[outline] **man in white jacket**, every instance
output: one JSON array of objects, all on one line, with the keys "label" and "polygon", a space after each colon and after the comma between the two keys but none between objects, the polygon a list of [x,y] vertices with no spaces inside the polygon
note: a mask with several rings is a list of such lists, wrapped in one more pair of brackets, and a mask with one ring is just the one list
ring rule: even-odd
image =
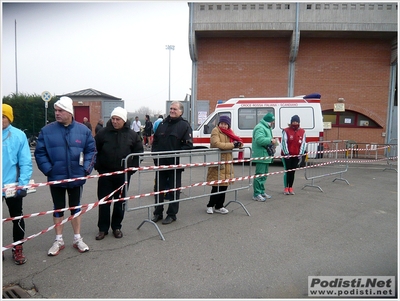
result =
[{"label": "man in white jacket", "polygon": [[138,116],[136,116],[134,121],[132,121],[131,128],[133,130],[139,135],[140,138],[141,136],[141,123]]}]

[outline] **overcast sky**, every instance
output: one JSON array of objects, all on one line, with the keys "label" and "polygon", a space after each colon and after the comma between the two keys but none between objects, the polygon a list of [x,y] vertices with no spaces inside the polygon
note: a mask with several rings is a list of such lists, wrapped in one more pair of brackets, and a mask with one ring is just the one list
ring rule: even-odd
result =
[{"label": "overcast sky", "polygon": [[[145,105],[156,113],[165,113],[165,108],[169,95],[169,53],[165,45],[175,45],[175,50],[171,51],[171,83],[170,88],[171,100],[184,100],[186,94],[190,94],[191,80],[191,62],[189,54],[188,39],[189,7],[186,1],[164,1],[158,2],[136,1],[124,2],[91,2],[81,3],[77,2],[39,3],[2,3],[2,45],[1,62],[2,74],[1,79],[2,97],[16,92],[16,81],[19,93],[42,95],[43,90],[58,95],[91,88],[125,100],[125,107],[130,113]],[[17,47],[15,47],[15,20],[17,25]],[[17,79],[16,74],[15,53],[17,53]]]}]

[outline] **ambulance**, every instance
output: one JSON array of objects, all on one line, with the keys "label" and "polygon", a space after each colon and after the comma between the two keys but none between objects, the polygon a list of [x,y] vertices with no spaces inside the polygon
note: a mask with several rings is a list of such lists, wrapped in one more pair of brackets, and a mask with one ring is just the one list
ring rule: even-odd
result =
[{"label": "ambulance", "polygon": [[[320,101],[321,95],[317,93],[293,97],[248,98],[233,98],[221,103],[217,104],[214,112],[209,115],[193,133],[193,142],[194,146],[210,147],[210,137],[212,129],[218,124],[219,117],[224,115],[231,118],[231,127],[235,134],[242,138],[245,147],[251,147],[252,143],[252,133],[254,128],[267,113],[272,113],[275,117],[275,123],[273,127],[273,136],[281,142],[282,130],[288,126],[293,115],[298,115],[300,118],[300,126],[306,131],[306,142],[314,142],[323,141],[323,136],[324,132],[323,125],[323,119]],[[251,154],[249,148],[245,148],[244,158],[250,158]],[[281,147],[279,143],[276,149],[275,156],[280,156]],[[235,152],[233,157],[237,158],[237,152]]]}]

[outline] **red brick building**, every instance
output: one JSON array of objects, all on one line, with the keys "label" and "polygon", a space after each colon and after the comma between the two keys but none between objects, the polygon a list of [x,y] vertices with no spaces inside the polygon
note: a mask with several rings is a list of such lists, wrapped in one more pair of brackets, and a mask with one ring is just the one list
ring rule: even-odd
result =
[{"label": "red brick building", "polygon": [[92,126],[92,134],[95,135],[95,128],[100,118],[104,121],[104,127],[110,118],[110,115],[113,109],[118,106],[124,107],[124,101],[120,98],[113,96],[91,88],[82,90],[69,93],[62,95],[58,95],[58,97],[62,96],[66,96],[70,97],[73,101],[74,112],[74,116],[75,120],[82,123],[84,117],[87,117],[89,122]]},{"label": "red brick building", "polygon": [[[386,143],[388,138],[397,138],[397,95],[395,91],[397,87],[397,4],[358,4],[354,6],[330,3],[326,4],[280,4],[267,2],[262,4],[258,3],[190,3],[192,30],[190,36],[194,84],[192,90],[194,101],[205,100],[209,102],[209,112],[213,111],[218,100],[227,100],[233,97],[260,97],[304,95],[316,92],[321,94],[321,104],[325,122],[331,122],[332,129],[325,129],[325,140],[343,139],[364,142]],[[341,113],[333,112],[334,104],[338,102],[338,98],[344,98],[346,111]]]}]

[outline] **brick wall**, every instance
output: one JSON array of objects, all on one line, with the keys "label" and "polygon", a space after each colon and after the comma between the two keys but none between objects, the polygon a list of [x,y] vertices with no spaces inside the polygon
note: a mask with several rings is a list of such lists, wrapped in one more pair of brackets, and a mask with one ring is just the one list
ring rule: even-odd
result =
[{"label": "brick wall", "polygon": [[283,38],[269,39],[264,39],[260,38],[250,39],[211,38],[207,39],[200,39],[198,42],[198,82],[197,99],[206,100],[210,100],[210,112],[213,111],[218,100],[224,100],[241,95],[247,97],[272,96],[281,96],[287,94],[288,62],[288,57],[289,41]]},{"label": "brick wall", "polygon": [[[386,132],[386,127],[390,69],[391,42],[386,40],[307,38],[301,38],[295,69],[294,90],[294,95],[299,95],[317,92],[322,95],[321,102],[322,110],[333,109],[333,105],[339,97],[345,98],[346,110],[352,110],[365,115],[383,127],[379,129],[361,128],[339,128],[339,139],[345,139],[367,142],[385,143],[381,133]],[[254,97],[287,96],[288,90],[288,76],[290,39],[286,38],[199,38],[198,43],[198,63],[197,100],[210,100],[210,112],[213,111],[218,100],[225,100],[242,95],[246,97]],[[330,130],[325,130],[325,140],[337,139],[338,135],[337,127]]]},{"label": "brick wall", "polygon": [[101,114],[102,110],[102,102],[100,101],[95,101],[91,99],[90,99],[86,101],[79,100],[81,101],[75,100],[73,102],[73,106],[75,107],[84,106],[88,106],[89,108],[89,116],[87,116],[91,125],[92,125],[92,134],[95,135],[95,128],[97,124],[98,120],[102,118]]},{"label": "brick wall", "polygon": [[[321,102],[322,110],[333,109],[333,105],[340,96],[345,99],[346,110],[351,110],[366,115],[382,127],[381,129],[359,128],[345,128],[339,129],[339,139],[349,139],[359,141],[385,143],[381,133],[386,131],[386,125],[390,72],[390,41],[380,40],[348,39],[313,39],[301,39],[298,58],[296,65],[295,94],[304,94],[311,90],[322,94]],[[337,139],[337,128],[325,131],[325,140]]]}]

